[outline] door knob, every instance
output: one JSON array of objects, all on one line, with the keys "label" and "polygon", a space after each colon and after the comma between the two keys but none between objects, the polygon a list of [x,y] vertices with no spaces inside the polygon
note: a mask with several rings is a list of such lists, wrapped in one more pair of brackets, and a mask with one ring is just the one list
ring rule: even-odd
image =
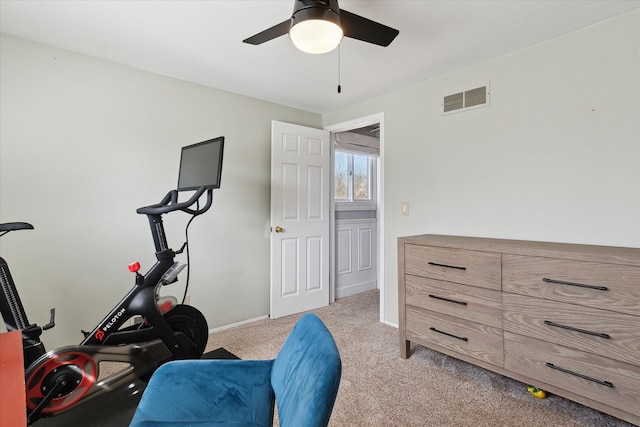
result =
[{"label": "door knob", "polygon": [[281,233],[285,230],[280,226],[276,226],[275,228],[275,232],[277,233]]}]

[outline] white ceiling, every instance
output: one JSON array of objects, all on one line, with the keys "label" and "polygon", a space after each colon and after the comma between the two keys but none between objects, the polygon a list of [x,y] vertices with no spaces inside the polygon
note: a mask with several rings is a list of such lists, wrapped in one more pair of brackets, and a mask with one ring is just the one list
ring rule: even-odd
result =
[{"label": "white ceiling", "polygon": [[362,16],[398,29],[400,34],[389,47],[384,48],[352,39],[344,39],[340,49],[340,70],[342,93],[338,95],[338,55],[336,51],[323,55],[309,55],[296,50],[286,35],[256,47],[242,43],[243,39],[289,18],[293,8],[293,0],[278,0],[119,1],[0,0],[0,30],[33,40],[190,81],[318,113],[330,112],[369,98],[545,41],[624,13],[640,8],[640,0],[498,1],[340,0],[340,7]]}]

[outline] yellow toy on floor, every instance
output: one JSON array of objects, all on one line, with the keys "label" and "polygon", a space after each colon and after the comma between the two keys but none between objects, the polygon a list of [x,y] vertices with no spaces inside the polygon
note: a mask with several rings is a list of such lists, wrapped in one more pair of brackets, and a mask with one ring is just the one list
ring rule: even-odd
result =
[{"label": "yellow toy on floor", "polygon": [[528,386],[527,388],[530,393],[535,397],[541,399],[547,398],[546,397],[546,393],[544,390],[536,388],[537,387],[532,386]]}]

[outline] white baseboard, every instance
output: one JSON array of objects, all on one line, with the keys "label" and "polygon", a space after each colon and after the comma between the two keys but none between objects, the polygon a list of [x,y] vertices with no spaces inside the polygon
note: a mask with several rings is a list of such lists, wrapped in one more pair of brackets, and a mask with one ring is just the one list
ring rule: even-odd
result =
[{"label": "white baseboard", "polygon": [[372,281],[365,282],[339,287],[336,286],[335,294],[336,292],[336,299],[341,298],[347,297],[353,295],[363,292],[376,289],[377,285],[376,279]]},{"label": "white baseboard", "polygon": [[222,331],[229,329],[246,324],[255,322],[261,320],[267,319],[270,317],[267,315],[263,315],[265,316],[260,316],[255,318],[249,319],[242,321],[226,325],[211,329],[209,329],[209,334]]}]

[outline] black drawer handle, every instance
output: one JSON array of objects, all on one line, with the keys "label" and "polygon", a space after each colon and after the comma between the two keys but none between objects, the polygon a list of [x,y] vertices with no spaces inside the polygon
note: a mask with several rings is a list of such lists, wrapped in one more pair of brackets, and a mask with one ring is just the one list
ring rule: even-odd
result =
[{"label": "black drawer handle", "polygon": [[430,327],[430,331],[431,330],[438,333],[451,337],[467,342],[468,340],[469,339],[465,337],[461,337],[442,331],[441,331],[433,327]]},{"label": "black drawer handle", "polygon": [[456,266],[438,263],[432,262],[428,262],[429,265],[437,266],[442,267],[456,269],[462,270],[466,270],[466,267]]},{"label": "black drawer handle", "polygon": [[547,362],[546,366],[552,369],[556,370],[572,375],[591,381],[608,387],[614,387],[613,383],[606,381],[597,379],[581,374],[559,367],[558,367],[551,363]]},{"label": "black drawer handle", "polygon": [[432,298],[449,302],[462,305],[467,305],[467,303],[463,301],[457,301],[452,299],[441,297],[431,294],[427,295],[431,298]]},{"label": "black drawer handle", "polygon": [[569,330],[586,334],[603,338],[610,338],[610,335],[605,333],[600,333],[578,328],[573,327],[556,323],[551,321],[546,320],[545,319],[544,324]]},{"label": "black drawer handle", "polygon": [[604,286],[600,286],[578,283],[574,282],[564,281],[547,278],[546,278],[541,279],[545,282],[550,283],[567,285],[585,288],[599,290],[606,291],[609,289],[608,288]]}]

